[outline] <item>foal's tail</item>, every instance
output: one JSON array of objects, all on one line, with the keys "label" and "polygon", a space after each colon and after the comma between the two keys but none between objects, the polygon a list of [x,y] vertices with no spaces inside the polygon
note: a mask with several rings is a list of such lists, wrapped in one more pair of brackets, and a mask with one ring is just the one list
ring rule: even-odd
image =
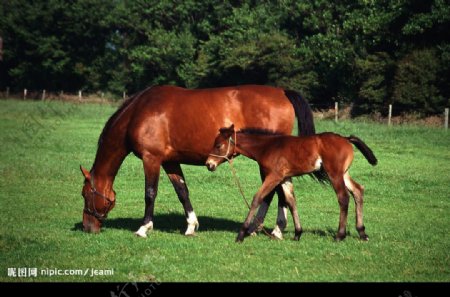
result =
[{"label": "foal's tail", "polygon": [[353,135],[350,135],[347,139],[358,148],[371,165],[375,166],[377,163],[378,162],[377,159],[371,149],[359,138]]}]

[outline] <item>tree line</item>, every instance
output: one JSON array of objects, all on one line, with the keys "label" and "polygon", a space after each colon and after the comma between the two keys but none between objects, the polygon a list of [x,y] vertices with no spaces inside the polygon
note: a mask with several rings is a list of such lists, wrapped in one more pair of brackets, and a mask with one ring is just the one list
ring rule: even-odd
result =
[{"label": "tree line", "polygon": [[450,95],[450,42],[448,33],[450,29],[450,6],[447,0],[342,0],[338,1],[318,0],[303,1],[295,0],[263,1],[175,0],[171,1],[141,0],[81,0],[75,1],[53,0],[9,0],[0,2],[0,36],[3,47],[0,51],[0,87],[18,90],[22,88],[73,91],[106,91],[119,96],[124,91],[130,94],[154,84],[171,84],[192,88],[224,86],[248,83],[276,85],[299,91],[313,104],[331,106],[333,102],[354,103],[354,113],[363,113],[386,110],[387,104],[395,104],[400,111],[414,111],[426,114],[441,113],[444,107],[448,107]]}]

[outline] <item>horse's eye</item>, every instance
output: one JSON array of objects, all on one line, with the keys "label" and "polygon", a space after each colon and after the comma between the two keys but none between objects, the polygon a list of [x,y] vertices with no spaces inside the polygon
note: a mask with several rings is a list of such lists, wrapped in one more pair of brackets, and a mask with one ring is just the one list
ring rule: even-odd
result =
[{"label": "horse's eye", "polygon": [[221,144],[217,144],[216,147],[216,149],[220,149],[222,145]]}]

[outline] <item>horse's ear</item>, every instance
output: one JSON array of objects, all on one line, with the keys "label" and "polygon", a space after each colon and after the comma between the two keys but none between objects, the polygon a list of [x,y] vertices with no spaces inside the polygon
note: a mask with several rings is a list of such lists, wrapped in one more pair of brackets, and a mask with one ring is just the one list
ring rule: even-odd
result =
[{"label": "horse's ear", "polygon": [[88,170],[84,168],[80,165],[80,169],[82,173],[85,178],[85,179],[90,180],[91,176],[89,171]]}]

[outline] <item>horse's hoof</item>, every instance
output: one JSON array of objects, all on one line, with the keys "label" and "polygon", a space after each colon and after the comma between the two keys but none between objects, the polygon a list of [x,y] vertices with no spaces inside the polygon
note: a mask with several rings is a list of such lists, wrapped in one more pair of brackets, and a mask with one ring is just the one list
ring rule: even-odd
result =
[{"label": "horse's hoof", "polygon": [[199,224],[197,220],[196,222],[193,223],[188,225],[188,227],[185,233],[186,236],[195,236],[195,230],[196,232],[199,228]]},{"label": "horse's hoof", "polygon": [[146,233],[142,233],[142,232],[137,231],[134,233],[137,237],[146,238],[147,238],[147,234]]},{"label": "horse's hoof", "polygon": [[343,241],[346,237],[345,235],[336,235],[335,240],[337,242]]},{"label": "horse's hoof", "polygon": [[257,234],[254,230],[254,232],[252,232],[248,235],[251,236],[254,237],[252,236],[257,236]]},{"label": "horse's hoof", "polygon": [[360,240],[365,241],[369,241],[369,239],[368,235],[364,234],[365,235],[360,235]]}]

